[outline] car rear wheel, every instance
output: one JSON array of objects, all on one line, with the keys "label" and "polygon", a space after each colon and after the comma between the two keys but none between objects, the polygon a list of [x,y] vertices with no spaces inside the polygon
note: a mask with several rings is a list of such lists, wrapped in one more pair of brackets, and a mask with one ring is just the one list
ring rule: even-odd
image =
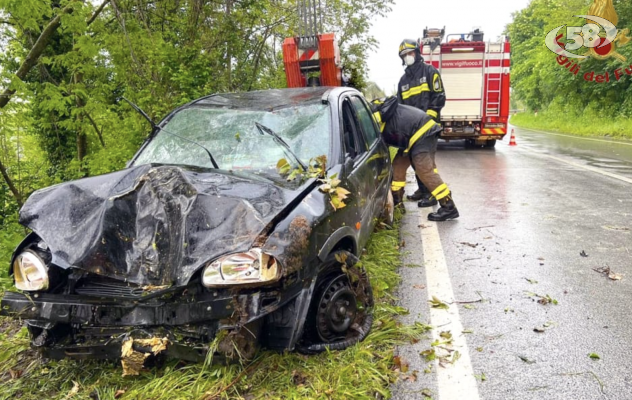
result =
[{"label": "car rear wheel", "polygon": [[369,333],[373,320],[372,312],[373,302],[372,289],[366,271],[357,266],[358,258],[348,251],[338,251],[328,256],[324,263],[316,283],[314,295],[311,300],[310,308],[306,321],[303,335],[297,346],[297,350],[302,353],[311,354],[322,352],[328,350],[342,350],[363,340]]}]

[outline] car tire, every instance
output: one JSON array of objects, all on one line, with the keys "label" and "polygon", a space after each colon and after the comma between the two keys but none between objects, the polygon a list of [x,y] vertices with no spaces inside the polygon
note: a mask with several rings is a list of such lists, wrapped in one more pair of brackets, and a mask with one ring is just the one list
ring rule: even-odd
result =
[{"label": "car tire", "polygon": [[475,140],[473,139],[465,139],[464,144],[465,148],[474,148],[475,146]]},{"label": "car tire", "polygon": [[296,347],[299,352],[306,354],[314,354],[330,350],[342,350],[363,340],[368,335],[373,321],[372,310],[374,304],[372,290],[368,277],[365,270],[357,267],[358,258],[348,251],[337,251],[327,257],[323,264],[317,280],[304,327],[303,335]]}]

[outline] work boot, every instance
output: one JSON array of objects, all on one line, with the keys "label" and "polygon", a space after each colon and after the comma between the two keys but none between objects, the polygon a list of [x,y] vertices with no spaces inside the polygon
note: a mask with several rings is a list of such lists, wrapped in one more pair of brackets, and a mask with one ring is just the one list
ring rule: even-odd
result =
[{"label": "work boot", "polygon": [[428,216],[428,220],[433,221],[443,221],[455,219],[459,217],[459,213],[451,196],[447,196],[447,197],[441,200],[441,206],[437,212],[431,213]]},{"label": "work boot", "polygon": [[420,201],[418,203],[418,207],[423,208],[430,207],[438,204],[437,200],[430,194],[427,195],[422,197]]},{"label": "work boot", "polygon": [[392,194],[394,202],[394,206],[396,207],[401,204],[402,204],[404,195],[405,192],[403,188],[396,191],[392,190]]},{"label": "work boot", "polygon": [[409,195],[407,195],[407,199],[413,201],[418,201],[422,199],[424,194],[422,190],[421,189],[417,189],[413,194]]}]

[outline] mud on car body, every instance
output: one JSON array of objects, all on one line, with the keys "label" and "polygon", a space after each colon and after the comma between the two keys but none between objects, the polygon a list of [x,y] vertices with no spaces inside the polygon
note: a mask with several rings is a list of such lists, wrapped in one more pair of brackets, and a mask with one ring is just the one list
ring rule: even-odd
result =
[{"label": "mud on car body", "polygon": [[[302,88],[206,96],[177,109],[157,125],[125,170],[65,183],[34,192],[20,212],[20,222],[32,230],[15,251],[11,267],[18,291],[5,293],[0,313],[25,320],[34,346],[48,357],[109,358],[156,352],[183,359],[200,360],[206,356],[211,342],[219,343],[215,351],[226,357],[251,356],[260,344],[272,349],[311,352],[343,348],[364,338],[371,327],[372,294],[366,273],[354,263],[381,215],[393,216],[389,186],[391,171],[389,154],[361,94],[351,88]],[[328,194],[318,189],[323,181],[303,174],[290,181],[276,169],[281,158],[298,171],[322,155],[325,178],[334,176],[350,193],[344,208],[335,209]]]}]

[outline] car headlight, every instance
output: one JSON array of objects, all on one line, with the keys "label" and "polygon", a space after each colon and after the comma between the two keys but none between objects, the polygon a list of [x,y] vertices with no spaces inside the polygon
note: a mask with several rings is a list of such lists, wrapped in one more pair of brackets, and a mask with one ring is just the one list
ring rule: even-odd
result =
[{"label": "car headlight", "polygon": [[280,269],[279,264],[274,257],[262,252],[260,249],[253,249],[245,253],[239,253],[228,255],[217,260],[208,265],[204,270],[202,276],[202,282],[204,286],[208,287],[241,284],[251,284],[271,282],[278,280],[280,277]]},{"label": "car headlight", "polygon": [[27,250],[23,252],[16,257],[13,265],[13,269],[15,280],[15,285],[18,289],[26,291],[35,291],[48,289],[49,283],[48,269],[45,262],[36,253]]}]

